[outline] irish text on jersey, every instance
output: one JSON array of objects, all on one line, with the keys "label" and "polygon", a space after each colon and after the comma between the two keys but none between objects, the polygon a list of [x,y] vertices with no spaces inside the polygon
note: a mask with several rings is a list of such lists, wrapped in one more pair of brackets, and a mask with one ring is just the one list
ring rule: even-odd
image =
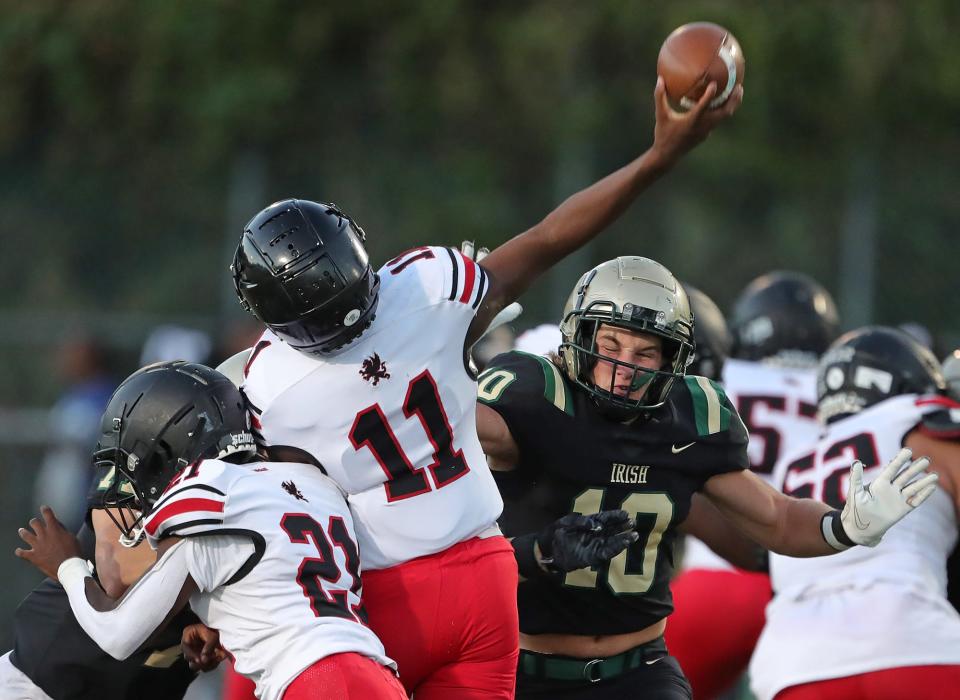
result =
[{"label": "irish text on jersey", "polygon": [[644,466],[613,463],[611,467],[610,483],[635,484],[643,484],[647,483],[647,474],[650,466]]}]

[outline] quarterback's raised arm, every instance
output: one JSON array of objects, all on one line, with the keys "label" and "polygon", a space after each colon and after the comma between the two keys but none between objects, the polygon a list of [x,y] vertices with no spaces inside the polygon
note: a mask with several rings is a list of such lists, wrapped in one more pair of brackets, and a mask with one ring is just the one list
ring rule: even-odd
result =
[{"label": "quarterback's raised arm", "polygon": [[662,81],[658,80],[654,95],[656,110],[656,122],[653,145],[640,157],[585,189],[571,196],[539,223],[495,249],[481,262],[490,279],[490,288],[467,336],[467,346],[472,345],[497,313],[521,294],[541,274],[561,259],[593,238],[620,216],[639,194],[673,166],[684,154],[706,138],[714,127],[735,112],[742,99],[742,87],[738,87],[721,107],[709,110],[708,105],[717,88],[712,83],[697,104],[687,113],[676,112],[668,104]]}]

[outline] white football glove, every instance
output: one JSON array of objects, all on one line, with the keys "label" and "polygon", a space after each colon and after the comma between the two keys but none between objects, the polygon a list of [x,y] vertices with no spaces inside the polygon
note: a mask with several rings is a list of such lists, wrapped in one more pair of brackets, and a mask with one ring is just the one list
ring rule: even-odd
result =
[{"label": "white football glove", "polygon": [[877,545],[886,531],[929,497],[937,487],[938,476],[934,473],[925,473],[930,460],[924,456],[911,462],[912,451],[905,447],[885,466],[875,479],[866,486],[863,485],[863,464],[858,460],[851,467],[847,501],[842,512],[833,511],[823,518],[822,528],[825,539],[836,549],[845,549],[856,544],[872,547]]}]

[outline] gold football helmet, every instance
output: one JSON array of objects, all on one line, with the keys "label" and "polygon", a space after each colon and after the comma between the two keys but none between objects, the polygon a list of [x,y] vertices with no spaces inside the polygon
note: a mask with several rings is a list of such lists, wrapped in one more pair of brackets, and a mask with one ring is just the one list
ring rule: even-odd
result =
[{"label": "gold football helmet", "polygon": [[[602,408],[623,416],[662,406],[675,379],[684,375],[693,350],[694,319],[686,292],[669,270],[652,259],[635,256],[623,256],[603,263],[584,274],[577,283],[567,301],[560,327],[563,338],[560,353],[565,372],[571,380],[589,393]],[[659,370],[652,370],[630,363],[601,356],[597,351],[596,337],[601,323],[662,337],[665,362]],[[637,387],[649,384],[648,388],[638,400],[614,394],[613,379],[609,387],[596,386],[591,379],[591,369],[601,359],[619,366],[624,366],[633,371],[632,384]]]}]

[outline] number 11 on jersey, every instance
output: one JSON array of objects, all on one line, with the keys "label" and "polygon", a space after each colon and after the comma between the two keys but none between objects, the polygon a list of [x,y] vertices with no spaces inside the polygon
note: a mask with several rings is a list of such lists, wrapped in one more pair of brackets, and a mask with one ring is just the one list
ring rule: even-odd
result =
[{"label": "number 11 on jersey", "polygon": [[[410,498],[433,490],[422,466],[414,466],[402,449],[380,404],[374,404],[358,414],[348,436],[355,449],[369,448],[388,479],[384,484],[388,502]],[[424,467],[429,470],[438,489],[458,479],[469,471],[461,449],[453,451],[453,432],[441,401],[436,383],[428,369],[410,381],[403,405],[404,416],[408,420],[415,415],[420,421],[433,448],[432,463]]]}]

